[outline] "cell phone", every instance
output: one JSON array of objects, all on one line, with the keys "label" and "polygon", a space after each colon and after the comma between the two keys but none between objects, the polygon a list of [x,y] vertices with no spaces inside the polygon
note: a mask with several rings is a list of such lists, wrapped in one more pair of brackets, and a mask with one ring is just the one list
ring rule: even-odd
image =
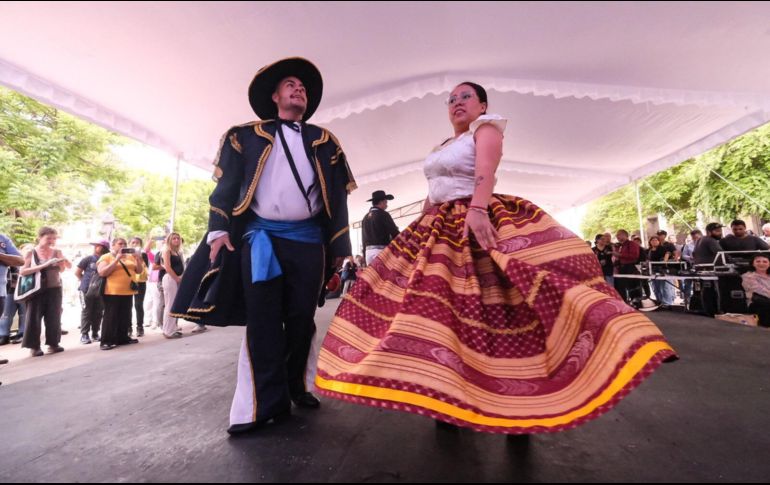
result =
[{"label": "cell phone", "polygon": [[122,248],[120,252],[122,253],[120,254],[134,254],[135,251],[134,248]]}]

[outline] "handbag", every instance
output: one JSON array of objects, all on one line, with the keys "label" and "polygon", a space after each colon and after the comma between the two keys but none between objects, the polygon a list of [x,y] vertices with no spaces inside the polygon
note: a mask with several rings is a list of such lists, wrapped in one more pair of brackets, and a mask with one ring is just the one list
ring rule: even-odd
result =
[{"label": "handbag", "polygon": [[[28,300],[39,292],[42,286],[42,271],[38,271],[32,274],[24,276],[19,276],[16,288],[14,294],[14,300],[18,302],[24,302]],[[36,252],[33,249],[33,261],[35,265],[39,264]]]},{"label": "handbag", "polygon": [[104,295],[106,286],[106,279],[98,274],[97,270],[92,276],[85,294],[86,298],[100,298]]},{"label": "handbag", "polygon": [[122,261],[118,260],[118,261],[123,268],[126,273],[131,281],[130,282],[130,287],[131,291],[139,292],[139,287],[138,283],[134,282],[132,277],[126,266],[124,265]]}]

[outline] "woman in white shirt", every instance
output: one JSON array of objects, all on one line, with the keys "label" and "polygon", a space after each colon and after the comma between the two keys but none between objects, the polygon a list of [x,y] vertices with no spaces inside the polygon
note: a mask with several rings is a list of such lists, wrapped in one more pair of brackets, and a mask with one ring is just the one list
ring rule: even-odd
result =
[{"label": "woman in white shirt", "polygon": [[590,247],[527,199],[494,193],[495,174],[500,162],[507,119],[487,112],[488,101],[485,89],[467,81],[453,89],[446,103],[454,134],[428,155],[423,167],[430,186],[422,215],[397,237],[364,272],[342,302],[328,332],[318,364],[317,387],[325,396],[430,416],[439,421],[486,432],[527,434],[568,429],[606,412],[664,360],[676,355],[652,322],[625,304],[607,283]]}]

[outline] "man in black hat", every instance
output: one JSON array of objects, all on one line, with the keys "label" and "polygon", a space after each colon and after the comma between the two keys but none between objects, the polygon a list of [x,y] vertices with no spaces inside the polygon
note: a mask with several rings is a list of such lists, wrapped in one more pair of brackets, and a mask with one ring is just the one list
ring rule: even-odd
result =
[{"label": "man in black hat", "polygon": [[236,434],[255,429],[272,420],[277,421],[289,415],[292,403],[299,407],[316,408],[321,404],[304,386],[309,351],[315,331],[314,315],[316,306],[323,303],[322,286],[351,253],[348,221],[347,196],[356,186],[340,144],[328,130],[306,123],[321,102],[322,82],[320,72],[313,64],[303,58],[288,58],[265,67],[257,73],[249,88],[250,105],[262,120],[231,128],[223,137],[215,172],[217,185],[209,199],[211,204],[208,235],[187,266],[171,314],[201,324],[218,326],[245,325],[246,331],[238,366],[238,381],[231,409],[229,433]]},{"label": "man in black hat", "polygon": [[706,227],[706,235],[698,240],[693,251],[693,262],[695,265],[704,264],[713,264],[718,253],[723,251],[720,242],[722,238],[722,229],[723,225],[718,223],[709,223]]},{"label": "man in black hat", "polygon": [[393,200],[394,196],[386,193],[381,190],[373,192],[372,198],[367,201],[372,202],[372,207],[362,221],[363,243],[366,261],[368,266],[390,242],[394,238],[398,235],[400,231],[387,211],[388,201]]}]

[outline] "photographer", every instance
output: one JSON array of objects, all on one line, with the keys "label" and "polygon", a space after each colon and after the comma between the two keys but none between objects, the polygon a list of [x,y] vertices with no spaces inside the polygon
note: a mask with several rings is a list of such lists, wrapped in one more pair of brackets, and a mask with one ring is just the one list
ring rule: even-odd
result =
[{"label": "photographer", "polygon": [[106,279],[104,295],[104,314],[102,326],[102,336],[100,348],[104,350],[111,350],[117,346],[132,343],[138,343],[138,340],[128,337],[131,324],[133,296],[137,294],[138,286],[136,282],[137,276],[143,274],[146,270],[140,253],[131,248],[127,248],[127,241],[122,238],[115,238],[112,244],[112,251],[101,257],[97,265],[98,274]]}]

